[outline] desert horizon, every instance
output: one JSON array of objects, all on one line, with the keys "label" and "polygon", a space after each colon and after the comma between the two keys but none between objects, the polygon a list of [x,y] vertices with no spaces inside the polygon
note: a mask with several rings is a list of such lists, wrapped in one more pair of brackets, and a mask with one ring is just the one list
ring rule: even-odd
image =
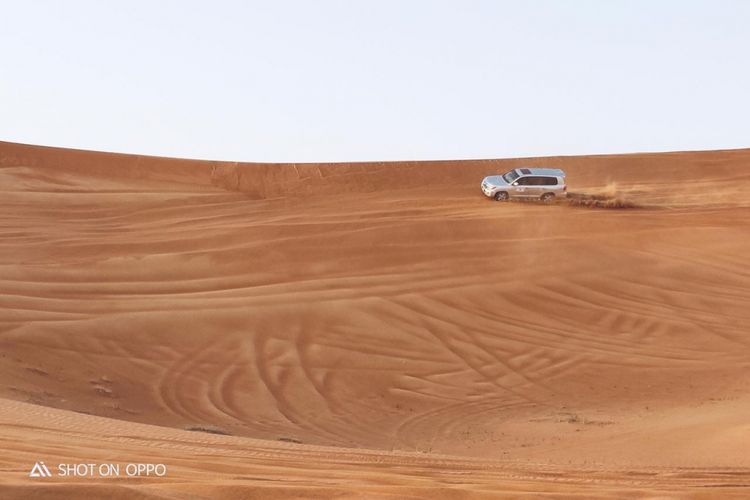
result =
[{"label": "desert horizon", "polygon": [[[268,498],[389,497],[468,498],[569,496],[673,498],[746,497],[750,435],[748,386],[750,275],[745,266],[750,249],[750,149],[479,160],[277,164],[164,158],[0,142],[0,436],[4,453],[0,470],[0,496],[31,498]],[[523,166],[562,168],[571,198],[552,204],[489,201],[478,188],[483,177]],[[162,463],[169,469],[164,477],[28,477],[32,467],[41,460],[51,468],[64,463]]]}]

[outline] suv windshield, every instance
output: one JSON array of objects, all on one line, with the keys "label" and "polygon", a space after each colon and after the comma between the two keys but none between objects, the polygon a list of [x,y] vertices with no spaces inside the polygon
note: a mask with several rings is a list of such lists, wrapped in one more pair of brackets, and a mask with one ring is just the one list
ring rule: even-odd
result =
[{"label": "suv windshield", "polygon": [[509,184],[510,184],[516,179],[520,176],[519,175],[515,170],[512,170],[502,175],[502,178]]}]

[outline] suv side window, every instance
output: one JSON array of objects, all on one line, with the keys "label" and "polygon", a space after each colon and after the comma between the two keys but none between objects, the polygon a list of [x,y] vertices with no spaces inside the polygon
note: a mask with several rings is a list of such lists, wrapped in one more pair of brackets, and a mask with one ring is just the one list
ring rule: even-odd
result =
[{"label": "suv side window", "polygon": [[558,181],[556,177],[542,177],[539,179],[543,182],[540,182],[541,185],[557,185]]},{"label": "suv side window", "polygon": [[529,185],[533,185],[534,179],[535,178],[529,177],[522,177],[517,181],[518,185],[525,186]]}]

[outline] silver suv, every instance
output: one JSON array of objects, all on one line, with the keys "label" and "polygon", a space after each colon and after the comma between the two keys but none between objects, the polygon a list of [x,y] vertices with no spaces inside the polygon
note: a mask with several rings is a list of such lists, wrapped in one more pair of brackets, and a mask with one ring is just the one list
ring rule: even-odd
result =
[{"label": "silver suv", "polygon": [[535,198],[547,203],[553,203],[557,197],[564,198],[567,194],[567,188],[564,171],[559,169],[539,168],[518,168],[509,171],[505,174],[485,177],[481,185],[481,189],[486,196],[498,201],[506,201],[512,198]]}]

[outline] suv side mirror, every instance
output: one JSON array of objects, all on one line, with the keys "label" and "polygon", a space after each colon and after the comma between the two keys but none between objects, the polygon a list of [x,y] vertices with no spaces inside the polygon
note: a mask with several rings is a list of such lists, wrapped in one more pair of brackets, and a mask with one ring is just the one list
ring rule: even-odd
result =
[{"label": "suv side mirror", "polygon": [[518,186],[518,182],[515,182],[511,185],[515,186]]}]

